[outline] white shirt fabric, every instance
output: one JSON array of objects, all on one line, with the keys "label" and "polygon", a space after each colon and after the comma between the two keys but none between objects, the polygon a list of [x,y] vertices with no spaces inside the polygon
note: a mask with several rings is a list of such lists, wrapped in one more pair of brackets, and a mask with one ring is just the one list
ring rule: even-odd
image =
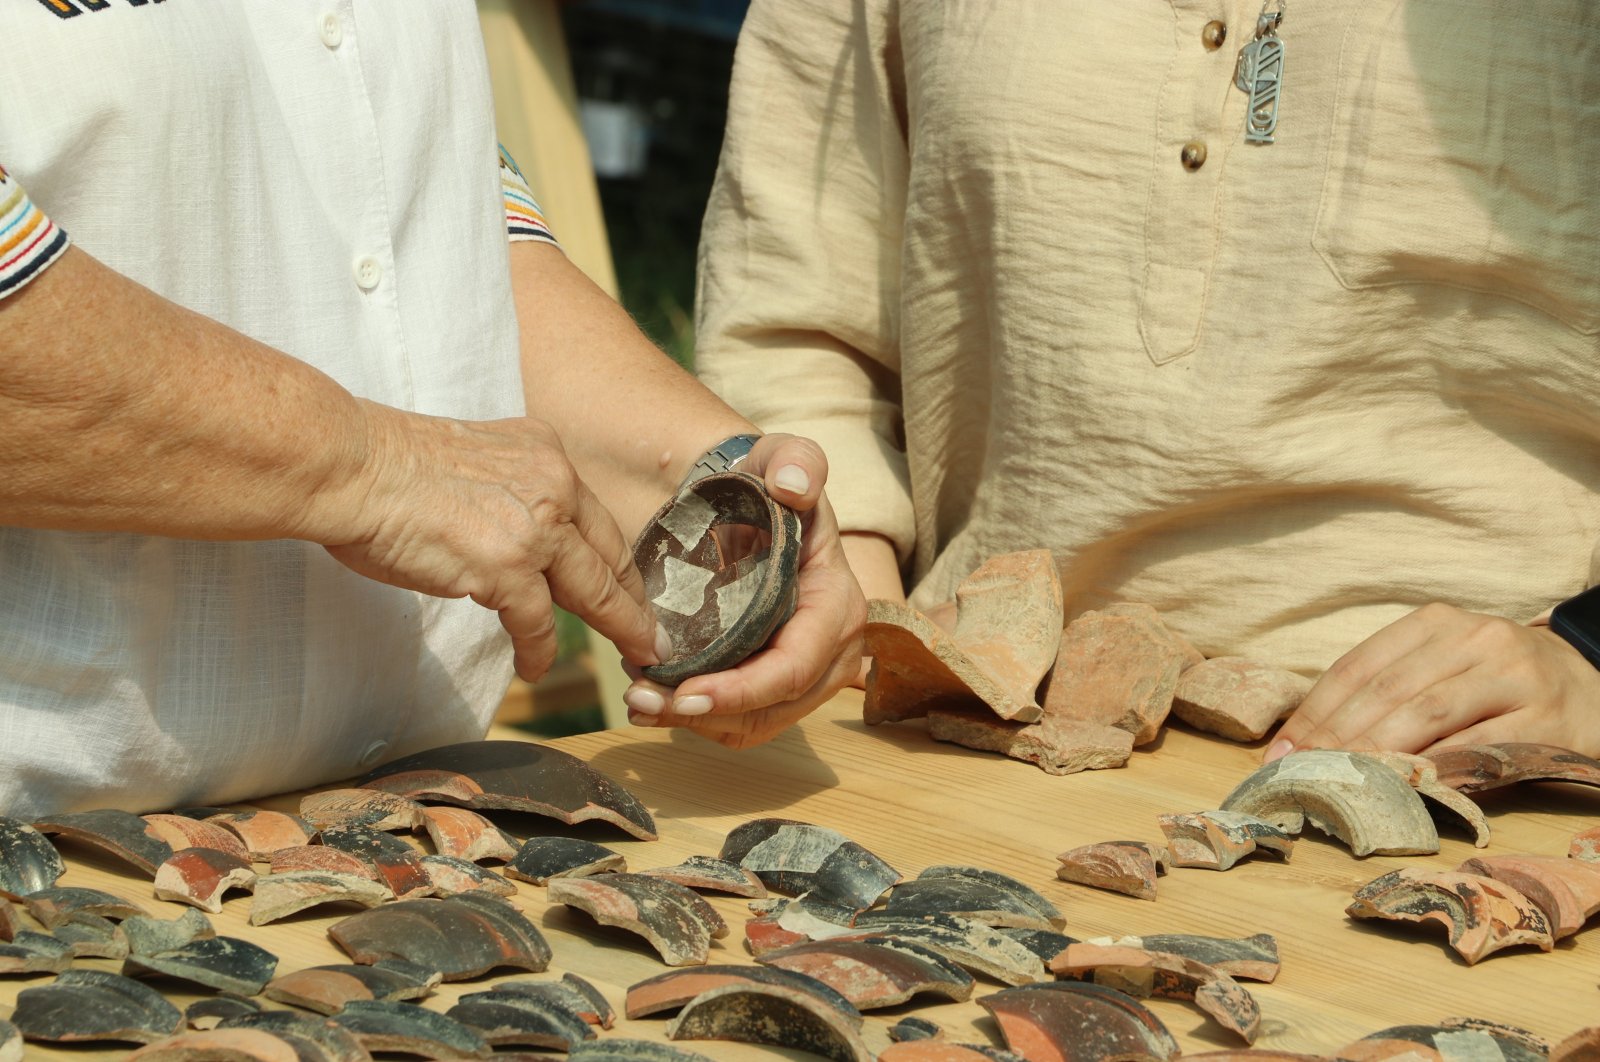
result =
[{"label": "white shirt fabric", "polygon": [[[400,408],[470,420],[523,413],[499,166],[482,42],[471,0],[181,0],[141,6],[50,1],[0,5],[0,40],[12,42],[0,71],[0,162],[80,248],[160,294],[317,366],[354,393]],[[209,543],[114,533],[73,533],[0,528],[0,812],[19,817],[101,805],[140,811],[280,791],[341,777],[411,750],[482,736],[511,675],[509,645],[492,611],[383,586],[350,573],[314,544],[292,541]],[[83,292],[83,313],[94,313],[94,292]]]}]

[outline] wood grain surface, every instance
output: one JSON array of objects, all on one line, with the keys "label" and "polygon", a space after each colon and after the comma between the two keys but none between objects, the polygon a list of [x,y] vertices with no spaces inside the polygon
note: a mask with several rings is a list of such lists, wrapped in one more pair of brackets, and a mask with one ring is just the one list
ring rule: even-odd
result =
[{"label": "wood grain surface", "polygon": [[[1283,970],[1274,984],[1246,983],[1264,1014],[1257,1047],[1322,1055],[1386,1026],[1464,1016],[1514,1023],[1554,1041],[1600,1019],[1600,926],[1558,943],[1552,953],[1515,948],[1468,968],[1447,946],[1442,928],[1352,922],[1342,913],[1354,889],[1382,873],[1407,864],[1449,869],[1474,854],[1528,852],[1564,856],[1571,834],[1600,823],[1600,791],[1555,784],[1532,784],[1484,797],[1494,836],[1489,849],[1474,849],[1464,833],[1447,833],[1438,856],[1354,859],[1341,845],[1308,830],[1289,863],[1254,856],[1226,873],[1179,868],[1160,879],[1158,900],[1143,901],[1056,880],[1056,853],[1089,842],[1118,839],[1161,841],[1158,813],[1212,809],[1256,765],[1260,751],[1172,728],[1122,769],[1053,778],[1028,765],[931,741],[915,723],[866,728],[860,721],[860,694],[849,690],[775,742],[738,754],[687,734],[630,728],[554,741],[632,788],[656,816],[660,841],[639,842],[598,824],[573,829],[533,816],[494,814],[517,837],[553,832],[589,837],[625,853],[631,870],[674,864],[690,854],[716,854],[727,830],[754,817],[781,816],[831,826],[876,852],[909,878],[929,864],[962,863],[1005,871],[1039,889],[1062,909],[1073,937],[1180,932],[1235,936],[1267,931],[1279,940]],[[543,889],[521,882],[517,901],[550,940],[555,957],[547,974],[506,973],[506,977],[545,979],[572,970],[593,981],[620,1011],[626,986],[666,969],[641,939],[544,900]],[[259,928],[247,925],[248,895],[234,892],[214,922],[219,933],[252,940],[280,956],[279,972],[346,960],[326,936],[327,927],[349,912],[316,913]],[[866,1039],[877,1050],[887,1045],[887,1025],[912,1011],[943,1024],[951,1040],[999,1044],[997,1031],[977,1003],[927,1005],[913,1003],[867,1014]],[[60,884],[101,887],[172,918],[183,908],[154,898],[151,882],[91,850],[63,844],[70,870]],[[1189,1004],[1155,999],[1149,1004],[1189,1053],[1243,1045]],[[750,962],[743,945],[744,900],[712,897],[734,932],[713,946],[711,962]],[[733,1043],[701,1042],[683,1045],[719,1060],[810,1055]],[[29,1044],[27,1058],[118,1058],[131,1048],[56,1050]],[[442,986],[426,1005],[440,1010],[499,977]],[[663,1038],[665,1020],[620,1021],[610,1034]],[[47,977],[0,979],[0,1016],[9,1015],[18,991]],[[180,1005],[193,997],[174,982],[160,985]],[[260,801],[258,805],[293,810],[296,797]],[[116,970],[107,960],[78,960],[83,966]],[[1001,988],[980,979],[977,997]]]}]

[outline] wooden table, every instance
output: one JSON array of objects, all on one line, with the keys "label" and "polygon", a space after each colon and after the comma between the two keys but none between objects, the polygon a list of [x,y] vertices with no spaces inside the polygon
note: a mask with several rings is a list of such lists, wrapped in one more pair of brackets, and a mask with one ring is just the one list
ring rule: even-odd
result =
[{"label": "wooden table", "polygon": [[[1283,971],[1273,984],[1246,983],[1264,1013],[1258,1047],[1322,1054],[1385,1026],[1467,1016],[1514,1023],[1555,1041],[1600,1019],[1600,927],[1560,942],[1552,953],[1516,948],[1467,968],[1445,944],[1442,929],[1353,922],[1342,914],[1353,890],[1382,873],[1409,863],[1449,869],[1477,851],[1462,835],[1446,836],[1438,856],[1355,859],[1341,846],[1310,831],[1298,841],[1291,864],[1255,856],[1225,873],[1179,868],[1161,879],[1157,901],[1143,901],[1056,880],[1054,854],[1085,843],[1114,839],[1160,840],[1157,813],[1211,809],[1255,766],[1260,752],[1174,728],[1121,769],[1054,778],[1027,764],[930,741],[918,725],[863,726],[859,693],[848,691],[774,743],[738,754],[684,733],[629,729],[566,738],[555,743],[630,786],[655,815],[661,840],[641,843],[601,825],[569,831],[548,820],[517,816],[502,820],[513,833],[574,832],[617,848],[635,870],[674,863],[691,854],[716,854],[727,830],[754,817],[784,816],[834,827],[883,857],[908,877],[932,863],[963,863],[1003,870],[1039,889],[1062,908],[1074,937],[1177,932],[1233,936],[1269,931],[1280,943]],[[646,943],[629,933],[597,926],[584,914],[544,903],[541,889],[522,883],[518,902],[552,942],[554,961],[546,978],[571,969],[594,981],[620,1010],[626,986],[665,969]],[[1571,834],[1600,822],[1600,791],[1546,783],[1504,791],[1485,800],[1495,837],[1486,852],[1564,854]],[[246,924],[249,896],[235,892],[214,921],[219,933],[249,939],[280,955],[279,973],[345,959],[324,934],[346,911],[255,928]],[[67,846],[70,870],[61,884],[93,885],[135,900],[167,918],[182,913],[178,905],[155,901],[150,882],[90,850]],[[950,1040],[998,1043],[996,1030],[975,1002],[868,1012],[868,1045],[883,1047],[888,1023],[913,1010],[945,1025]],[[1189,1004],[1154,999],[1150,1004],[1188,1053],[1242,1045]],[[734,932],[713,946],[712,962],[750,962],[742,944],[743,900],[714,897]],[[716,1059],[811,1055],[705,1041],[684,1045]],[[113,1058],[126,1049],[51,1051],[30,1044],[28,1058]],[[664,1020],[620,1021],[611,1035],[663,1037]],[[488,980],[444,985],[427,1004],[441,1010]],[[0,980],[0,1015],[8,1014],[19,990],[43,978]],[[260,803],[292,811],[294,798],[279,797]],[[980,980],[978,996],[1000,988]],[[82,964],[116,970],[104,959]]]}]

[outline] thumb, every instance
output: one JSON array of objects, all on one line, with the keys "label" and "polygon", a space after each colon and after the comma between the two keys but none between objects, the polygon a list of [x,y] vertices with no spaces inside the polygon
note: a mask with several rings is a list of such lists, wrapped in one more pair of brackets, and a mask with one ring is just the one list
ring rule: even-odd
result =
[{"label": "thumb", "polygon": [[778,501],[797,511],[811,510],[821,497],[828,472],[828,462],[821,446],[811,439],[784,433],[763,435],[752,449],[741,470],[762,478],[770,494]]}]

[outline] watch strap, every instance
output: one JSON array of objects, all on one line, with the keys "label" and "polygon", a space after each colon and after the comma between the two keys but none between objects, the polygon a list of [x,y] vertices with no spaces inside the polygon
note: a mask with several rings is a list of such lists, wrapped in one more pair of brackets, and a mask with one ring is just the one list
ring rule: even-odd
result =
[{"label": "watch strap", "polygon": [[731,436],[705,451],[688,472],[680,485],[680,489],[713,474],[730,471],[746,459],[761,436],[748,433]]}]

